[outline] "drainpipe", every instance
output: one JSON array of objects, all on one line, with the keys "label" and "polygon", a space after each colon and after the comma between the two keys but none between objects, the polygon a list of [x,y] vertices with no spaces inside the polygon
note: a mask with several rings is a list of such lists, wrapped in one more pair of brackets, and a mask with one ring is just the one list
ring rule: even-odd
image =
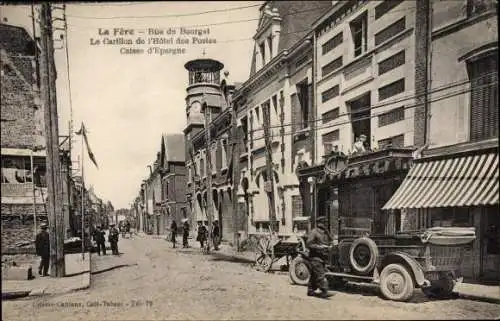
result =
[{"label": "drainpipe", "polygon": [[311,152],[312,158],[312,163],[313,167],[316,163],[317,145],[317,132],[316,128],[317,110],[317,86],[316,82],[317,76],[317,51],[316,47],[317,43],[316,33],[313,30],[313,40],[312,49],[313,51],[312,64],[312,113],[311,132],[312,130],[311,136],[313,141],[312,144],[312,148]]},{"label": "drainpipe", "polygon": [[427,7],[428,20],[426,25],[427,31],[427,41],[426,45],[427,63],[427,73],[425,101],[425,119],[424,142],[424,146],[427,146],[429,144],[430,134],[430,120],[431,116],[429,102],[429,93],[432,87],[432,27],[432,23],[433,9],[432,4],[430,0],[426,0]]}]

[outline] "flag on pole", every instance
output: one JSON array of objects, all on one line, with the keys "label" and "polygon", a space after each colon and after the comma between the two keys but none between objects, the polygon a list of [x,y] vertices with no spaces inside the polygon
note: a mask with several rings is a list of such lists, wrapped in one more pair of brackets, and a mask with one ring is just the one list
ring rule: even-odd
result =
[{"label": "flag on pole", "polygon": [[86,130],[83,122],[82,121],[81,128],[81,129],[74,134],[78,135],[82,135],[83,136],[87,151],[90,159],[94,164],[96,167],[97,169],[98,167],[95,157],[90,148],[88,141]]}]

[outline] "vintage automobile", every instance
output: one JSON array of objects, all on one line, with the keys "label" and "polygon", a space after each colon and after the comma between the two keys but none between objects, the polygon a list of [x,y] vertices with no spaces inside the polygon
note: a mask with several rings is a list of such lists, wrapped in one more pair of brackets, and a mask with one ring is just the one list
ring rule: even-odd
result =
[{"label": "vintage automobile", "polygon": [[[434,227],[424,231],[395,233],[394,235],[383,235],[345,236],[339,237],[339,243],[329,248],[329,259],[327,263],[327,276],[331,287],[342,285],[349,281],[358,282],[370,282],[378,285],[383,296],[388,299],[396,301],[407,301],[411,299],[415,288],[421,288],[425,295],[429,297],[442,298],[450,296],[457,281],[461,283],[460,272],[460,266],[466,249],[475,239],[475,228]],[[289,274],[293,284],[306,285],[310,277],[307,259],[307,249],[299,248],[299,255],[294,258],[290,265]]]}]

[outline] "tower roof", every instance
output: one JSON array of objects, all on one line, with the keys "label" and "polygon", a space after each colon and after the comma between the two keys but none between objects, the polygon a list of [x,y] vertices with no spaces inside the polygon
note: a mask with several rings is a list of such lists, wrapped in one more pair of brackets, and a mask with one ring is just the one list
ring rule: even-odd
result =
[{"label": "tower roof", "polygon": [[200,58],[202,59],[198,59],[192,60],[186,63],[184,67],[189,71],[193,70],[202,69],[209,70],[210,72],[214,72],[222,70],[225,66],[220,62],[216,60],[207,58]]}]

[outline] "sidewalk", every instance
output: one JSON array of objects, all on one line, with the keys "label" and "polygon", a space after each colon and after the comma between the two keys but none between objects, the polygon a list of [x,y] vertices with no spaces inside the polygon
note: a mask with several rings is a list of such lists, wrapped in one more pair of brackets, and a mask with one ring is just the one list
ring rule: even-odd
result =
[{"label": "sidewalk", "polygon": [[[85,258],[82,260],[82,254],[65,254],[66,277],[61,278],[41,277],[35,274],[35,279],[31,280],[2,280],[2,300],[5,300],[29,296],[55,294],[61,294],[88,288],[90,285],[90,269],[91,259],[89,253],[85,253]],[[32,266],[35,271],[39,262],[33,262]]]},{"label": "sidewalk", "polygon": [[500,285],[495,286],[491,285],[487,285],[466,283],[458,283],[454,289],[454,293],[461,297],[465,299],[470,299],[490,302],[500,304]]}]

